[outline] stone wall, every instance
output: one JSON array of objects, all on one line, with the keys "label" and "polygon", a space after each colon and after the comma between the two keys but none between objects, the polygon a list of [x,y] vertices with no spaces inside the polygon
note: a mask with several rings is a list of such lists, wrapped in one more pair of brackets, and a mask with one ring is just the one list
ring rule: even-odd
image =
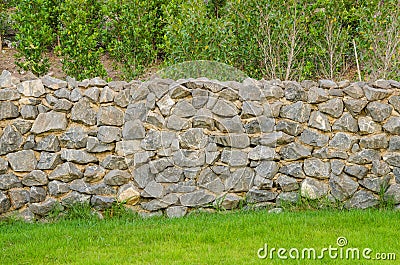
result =
[{"label": "stone wall", "polygon": [[195,207],[223,207],[228,210],[237,207],[241,201],[248,205],[263,206],[278,206],[283,202],[296,202],[302,195],[313,199],[324,198],[341,201],[348,208],[365,208],[377,205],[381,196],[400,204],[400,130],[400,82],[380,80],[372,83],[333,82],[328,80],[295,82],[268,81],[247,79],[242,82],[220,82],[203,79],[177,80],[154,79],[146,82],[106,82],[98,78],[78,82],[70,78],[65,81],[46,76],[40,79],[20,80],[3,71],[0,80],[0,214],[16,213],[28,219],[44,217],[57,203],[67,207],[77,202],[89,202],[97,210],[104,210],[118,200],[141,212],[151,214],[164,212],[169,216],[182,216]]}]

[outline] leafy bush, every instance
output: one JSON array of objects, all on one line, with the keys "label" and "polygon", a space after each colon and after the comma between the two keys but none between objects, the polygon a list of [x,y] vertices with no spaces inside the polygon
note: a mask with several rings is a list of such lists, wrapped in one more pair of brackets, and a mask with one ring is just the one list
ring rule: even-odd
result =
[{"label": "leafy bush", "polygon": [[97,76],[106,77],[106,72],[99,58],[103,52],[103,48],[98,46],[101,35],[100,25],[102,21],[101,8],[100,2],[96,0],[65,0],[60,6],[59,26],[60,44],[60,49],[63,56],[63,68],[66,73],[79,79]]},{"label": "leafy bush", "polygon": [[124,73],[126,78],[132,78],[143,72],[146,67],[156,62],[158,54],[158,48],[162,38],[161,18],[160,14],[162,1],[152,1],[130,0],[121,1],[111,0],[102,5],[105,18],[103,37],[104,45],[112,57],[123,64]]},{"label": "leafy bush", "polygon": [[51,0],[22,0],[18,2],[16,13],[13,17],[15,21],[15,27],[17,31],[16,39],[18,42],[17,51],[18,49],[16,64],[23,69],[28,71],[32,71],[34,74],[41,75],[45,74],[49,68],[48,58],[44,57],[45,52],[52,47],[55,37],[54,30],[51,26],[51,10],[55,2]]}]

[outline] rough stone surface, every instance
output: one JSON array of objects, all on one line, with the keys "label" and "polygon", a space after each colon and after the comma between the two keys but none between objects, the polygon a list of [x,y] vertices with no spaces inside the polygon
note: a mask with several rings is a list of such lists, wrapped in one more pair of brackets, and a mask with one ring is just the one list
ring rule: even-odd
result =
[{"label": "rough stone surface", "polygon": [[379,202],[377,197],[371,192],[363,190],[359,190],[354,194],[352,198],[347,201],[346,202],[344,206],[349,209],[364,209],[376,206]]},{"label": "rough stone surface", "polygon": [[37,162],[36,158],[35,157],[34,151],[30,150],[22,150],[24,151],[20,151],[13,153],[11,153],[6,156],[12,169],[17,172],[27,172],[32,171],[36,168]]},{"label": "rough stone surface", "polygon": [[67,119],[65,114],[60,112],[50,111],[52,112],[44,113],[40,113],[33,124],[32,129],[31,127],[31,132],[35,134],[38,134],[46,132],[59,131],[65,130],[67,126]]},{"label": "rough stone surface", "polygon": [[302,182],[301,187],[301,196],[306,197],[312,199],[318,199],[324,196],[328,193],[329,188],[328,184],[325,183],[321,181],[316,180],[312,178],[307,178]]},{"label": "rough stone surface", "polygon": [[357,182],[356,182],[351,178],[345,174],[335,175],[333,174],[330,178],[329,183],[332,190],[331,189],[331,194],[338,200],[343,201],[351,197],[357,190],[359,186]]}]

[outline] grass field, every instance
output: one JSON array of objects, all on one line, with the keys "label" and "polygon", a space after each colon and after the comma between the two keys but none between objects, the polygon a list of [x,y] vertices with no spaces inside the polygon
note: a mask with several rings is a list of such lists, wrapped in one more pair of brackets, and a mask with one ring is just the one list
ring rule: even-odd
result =
[{"label": "grass field", "polygon": [[[269,214],[265,211],[256,211],[208,214],[195,214],[179,219],[169,219],[161,217],[147,219],[131,216],[101,220],[93,218],[80,218],[65,219],[50,223],[38,223],[6,222],[0,223],[0,264],[7,264],[400,264],[400,221],[400,212],[375,210],[359,211],[334,211],[316,211],[286,212],[279,214]],[[304,248],[314,248],[318,257],[323,248],[330,248],[337,248],[338,258],[334,259],[329,257],[329,252],[325,250],[323,259],[315,260],[305,252],[305,259],[293,259],[289,257],[289,250],[292,256],[296,255],[294,248],[298,249],[300,258]],[[372,249],[368,256],[375,258],[377,253],[395,253],[397,260],[372,260],[367,260],[361,256],[365,248]],[[287,260],[278,259],[277,251],[273,252],[273,260],[269,256],[271,248],[284,248],[288,251],[280,254],[288,256]],[[345,253],[353,248],[359,248],[360,260],[352,258],[351,251],[347,261]],[[268,258],[260,259],[256,252],[268,244]],[[339,247],[337,241],[339,237],[346,237],[347,245]],[[265,255],[264,250],[260,250],[259,255]],[[335,252],[333,249],[330,255],[334,256]],[[340,248],[343,254],[340,259]]]}]

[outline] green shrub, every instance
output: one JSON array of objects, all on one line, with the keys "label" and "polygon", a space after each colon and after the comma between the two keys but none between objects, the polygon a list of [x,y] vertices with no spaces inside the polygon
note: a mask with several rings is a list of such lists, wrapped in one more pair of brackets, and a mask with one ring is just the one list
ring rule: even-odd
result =
[{"label": "green shrub", "polygon": [[111,56],[119,62],[123,63],[123,70],[126,78],[133,78],[140,74],[150,65],[156,62],[158,54],[158,48],[162,40],[162,35],[161,6],[163,1],[154,1],[132,0],[121,1],[109,0],[103,6],[103,11],[105,15],[105,20],[103,36],[104,45]]},{"label": "green shrub", "polygon": [[101,35],[101,31],[100,26],[102,21],[101,8],[101,3],[96,0],[66,0],[60,4],[60,12],[59,21],[60,49],[63,56],[63,70],[69,75],[81,80],[87,78],[95,76],[99,76],[103,77],[107,74],[99,58],[103,52],[103,48],[98,46]]},{"label": "green shrub", "polygon": [[16,64],[24,70],[31,71],[35,74],[40,75],[46,74],[50,66],[48,60],[44,55],[45,52],[52,47],[55,37],[54,30],[51,26],[51,20],[50,11],[53,7],[54,1],[50,0],[22,0],[18,2],[16,13],[13,17],[16,22],[14,26],[17,31],[16,39],[18,43],[17,49],[18,51]]}]

